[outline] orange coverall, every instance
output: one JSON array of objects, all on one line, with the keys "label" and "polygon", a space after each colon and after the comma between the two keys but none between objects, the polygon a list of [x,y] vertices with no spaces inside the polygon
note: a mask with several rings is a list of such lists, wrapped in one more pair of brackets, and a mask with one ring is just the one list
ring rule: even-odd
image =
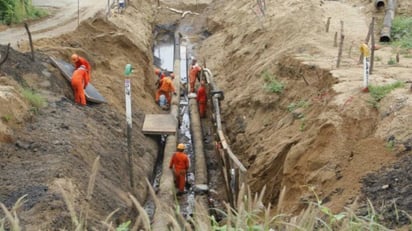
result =
[{"label": "orange coverall", "polygon": [[87,77],[87,83],[89,83],[91,78],[91,66],[89,62],[84,58],[79,56],[79,60],[76,62],[75,63],[75,69],[77,69],[82,65],[84,65],[85,66],[87,70],[86,69],[87,74],[86,79]]},{"label": "orange coverall", "polygon": [[187,155],[185,153],[181,152],[175,152],[170,161],[169,167],[170,169],[174,169],[175,182],[177,185],[178,190],[179,188],[179,192],[184,192],[184,189],[186,181],[186,171],[188,170],[189,166],[189,159]]},{"label": "orange coverall", "polygon": [[196,65],[192,65],[189,72],[189,80],[190,88],[190,92],[195,92],[195,85],[196,79],[198,72],[200,72],[202,69],[199,65],[195,64]]},{"label": "orange coverall", "polygon": [[162,79],[161,79],[159,83],[159,88],[157,89],[155,98],[156,102],[158,102],[161,94],[164,94],[167,100],[169,105],[170,105],[171,101],[171,94],[175,92],[175,89],[173,85],[172,79],[170,77],[166,77]]},{"label": "orange coverall", "polygon": [[74,71],[72,75],[71,84],[74,94],[74,101],[79,104],[83,106],[87,105],[86,104],[86,100],[85,96],[84,89],[87,85],[88,84],[86,76],[87,76],[87,71],[82,68],[79,68]]},{"label": "orange coverall", "polygon": [[199,107],[199,114],[201,118],[205,118],[206,113],[207,99],[206,89],[204,84],[202,83],[197,92],[197,100]]}]

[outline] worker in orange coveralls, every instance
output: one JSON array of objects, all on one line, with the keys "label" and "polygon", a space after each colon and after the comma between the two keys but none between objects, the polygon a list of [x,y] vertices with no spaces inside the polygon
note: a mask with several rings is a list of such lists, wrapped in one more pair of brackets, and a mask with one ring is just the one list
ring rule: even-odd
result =
[{"label": "worker in orange coveralls", "polygon": [[203,80],[201,80],[199,90],[198,88],[197,95],[197,100],[199,108],[199,112],[200,118],[205,118],[206,114],[207,100],[207,96],[206,92],[205,81]]},{"label": "worker in orange coveralls", "polygon": [[184,189],[186,181],[186,174],[190,164],[188,156],[184,153],[185,147],[186,146],[182,143],[181,143],[177,145],[177,150],[173,155],[170,161],[169,168],[174,170],[174,173],[175,185],[178,189],[179,190],[177,194],[180,195],[184,193]]},{"label": "worker in orange coveralls", "polygon": [[86,100],[84,90],[87,86],[88,82],[87,81],[87,71],[85,66],[83,65],[82,65],[74,71],[72,75],[71,84],[74,94],[74,99],[75,103],[82,105],[80,106],[85,106],[86,104]]},{"label": "worker in orange coveralls", "polygon": [[165,73],[159,69],[155,69],[155,74],[158,76],[159,80],[164,78],[165,77],[166,77]]},{"label": "worker in orange coveralls", "polygon": [[189,76],[190,92],[193,93],[195,92],[195,87],[196,79],[198,75],[198,73],[203,69],[197,64],[197,60],[195,59],[193,59],[192,62],[192,64],[189,71]]},{"label": "worker in orange coveralls", "polygon": [[159,101],[160,95],[164,94],[167,100],[167,102],[170,106],[172,95],[170,94],[176,94],[175,88],[174,88],[172,80],[174,79],[174,75],[172,72],[170,75],[164,78],[159,81],[159,86],[156,92],[155,100],[157,104]]},{"label": "worker in orange coveralls", "polygon": [[77,54],[72,54],[71,59],[71,60],[75,67],[75,69],[78,69],[82,64],[85,68],[87,73],[86,79],[87,77],[87,83],[90,82],[91,78],[91,66],[89,62],[83,57],[82,57]]}]

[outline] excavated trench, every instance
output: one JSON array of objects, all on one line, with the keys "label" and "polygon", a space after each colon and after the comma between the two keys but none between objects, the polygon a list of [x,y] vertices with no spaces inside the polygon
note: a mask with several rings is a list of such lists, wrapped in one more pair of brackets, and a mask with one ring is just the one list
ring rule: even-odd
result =
[{"label": "excavated trench", "polygon": [[[174,83],[176,89],[179,93],[179,97],[174,96],[173,98],[170,112],[165,112],[175,115],[178,121],[178,127],[175,135],[161,135],[159,146],[159,151],[151,182],[154,191],[158,193],[160,201],[168,200],[167,198],[174,199],[173,207],[179,207],[180,215],[186,220],[193,216],[195,208],[195,200],[203,204],[204,207],[208,207],[208,201],[216,201],[211,197],[205,196],[206,191],[203,189],[199,189],[198,185],[208,185],[204,150],[208,148],[203,147],[204,140],[210,143],[212,133],[210,128],[203,129],[197,110],[197,103],[195,99],[189,97],[186,90],[187,82],[188,64],[192,56],[190,48],[192,44],[186,39],[181,39],[182,33],[174,33],[177,29],[175,25],[161,25],[156,27],[154,35],[155,39],[153,50],[154,61],[154,65],[158,68],[167,73],[173,72],[176,76]],[[191,164],[187,176],[186,193],[178,197],[174,196],[175,190],[170,177],[172,175],[170,169],[168,172],[168,166],[171,154],[175,152],[176,143],[183,143],[186,147],[185,151],[189,157]],[[164,227],[165,220],[160,218],[159,213],[164,212],[157,209],[153,199],[149,197],[144,206],[146,211],[154,222],[154,227]],[[167,196],[163,196],[164,190],[167,190]],[[213,145],[207,147],[213,151]],[[182,25],[179,30],[186,30]],[[203,130],[207,132],[204,139]],[[209,122],[203,125],[210,125]],[[173,193],[172,198],[170,193]]]}]

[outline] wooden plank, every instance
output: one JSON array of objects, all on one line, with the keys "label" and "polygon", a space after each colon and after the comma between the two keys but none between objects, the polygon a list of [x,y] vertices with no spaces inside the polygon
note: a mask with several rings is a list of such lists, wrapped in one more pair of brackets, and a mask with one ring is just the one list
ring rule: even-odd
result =
[{"label": "wooden plank", "polygon": [[[62,60],[55,59],[54,57],[50,57],[50,61],[51,60],[53,65],[58,68],[64,77],[69,81],[71,81],[72,75],[74,69],[73,65]],[[105,99],[91,83],[89,83],[86,88],[85,91],[85,95],[87,100],[94,103],[105,103],[106,101]]]},{"label": "wooden plank", "polygon": [[176,133],[177,127],[177,119],[171,114],[146,114],[142,129],[143,134],[155,134],[162,135],[166,134],[169,135],[173,135]]}]

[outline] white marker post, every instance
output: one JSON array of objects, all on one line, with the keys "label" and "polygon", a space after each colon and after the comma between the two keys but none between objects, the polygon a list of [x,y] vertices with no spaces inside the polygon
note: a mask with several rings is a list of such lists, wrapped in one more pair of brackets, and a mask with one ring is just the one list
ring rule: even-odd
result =
[{"label": "white marker post", "polygon": [[369,91],[368,87],[369,69],[369,49],[367,44],[363,43],[360,47],[360,50],[363,55],[363,69],[364,73],[363,80],[363,87],[362,91],[364,92],[368,92]]},{"label": "white marker post", "polygon": [[129,169],[130,185],[132,189],[133,190],[134,190],[133,169],[132,149],[131,146],[132,125],[132,121],[131,100],[131,81],[129,77],[132,71],[132,67],[131,64],[127,64],[125,67],[124,73],[126,78],[125,81],[125,96],[126,112],[127,132],[127,139],[128,155]]}]

